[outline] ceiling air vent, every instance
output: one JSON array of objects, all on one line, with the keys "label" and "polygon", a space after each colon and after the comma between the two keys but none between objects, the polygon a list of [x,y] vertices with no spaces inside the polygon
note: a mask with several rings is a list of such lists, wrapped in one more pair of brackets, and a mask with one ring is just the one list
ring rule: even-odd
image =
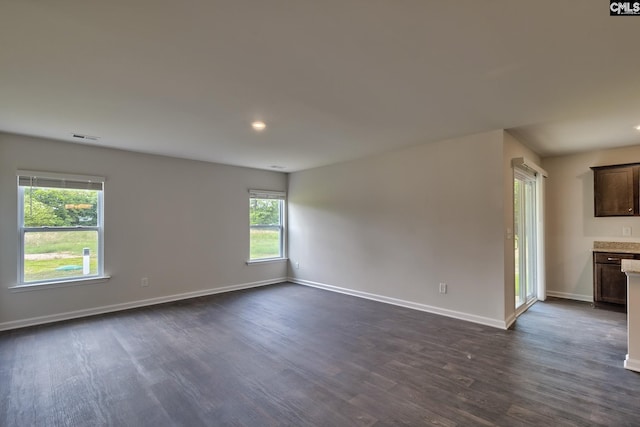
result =
[{"label": "ceiling air vent", "polygon": [[77,139],[80,139],[93,141],[97,141],[101,138],[100,137],[87,135],[74,133],[73,132],[72,136]]}]

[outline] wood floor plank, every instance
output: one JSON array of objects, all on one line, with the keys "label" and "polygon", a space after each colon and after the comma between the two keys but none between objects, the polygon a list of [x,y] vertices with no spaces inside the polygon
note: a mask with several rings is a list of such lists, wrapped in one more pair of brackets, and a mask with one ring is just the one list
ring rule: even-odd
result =
[{"label": "wood floor plank", "polygon": [[297,285],[281,284],[54,324],[0,333],[0,426],[282,426],[374,426],[417,425],[462,426],[640,426],[640,375],[621,368],[626,350],[626,314],[591,309],[587,304],[557,300],[536,304],[508,331]]}]

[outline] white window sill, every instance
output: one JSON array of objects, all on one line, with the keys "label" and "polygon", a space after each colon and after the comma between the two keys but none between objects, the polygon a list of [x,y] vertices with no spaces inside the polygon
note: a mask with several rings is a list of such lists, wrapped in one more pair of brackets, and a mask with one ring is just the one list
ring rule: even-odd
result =
[{"label": "white window sill", "polygon": [[263,264],[267,263],[284,262],[288,261],[288,258],[265,258],[267,259],[262,259],[250,260],[246,261],[246,264],[249,265]]},{"label": "white window sill", "polygon": [[13,292],[21,292],[39,290],[56,288],[73,286],[86,285],[101,283],[108,281],[112,276],[95,276],[88,278],[71,279],[63,281],[48,282],[44,282],[21,284],[8,287]]}]

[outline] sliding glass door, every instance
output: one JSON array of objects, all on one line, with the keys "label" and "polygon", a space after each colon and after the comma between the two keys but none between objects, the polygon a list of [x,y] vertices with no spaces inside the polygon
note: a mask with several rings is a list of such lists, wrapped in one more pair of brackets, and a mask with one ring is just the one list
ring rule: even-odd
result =
[{"label": "sliding glass door", "polygon": [[528,171],[514,168],[514,217],[515,281],[515,301],[516,313],[520,312],[536,300],[537,291],[536,287],[538,270],[537,261],[537,208],[536,203],[537,199],[536,176]]}]

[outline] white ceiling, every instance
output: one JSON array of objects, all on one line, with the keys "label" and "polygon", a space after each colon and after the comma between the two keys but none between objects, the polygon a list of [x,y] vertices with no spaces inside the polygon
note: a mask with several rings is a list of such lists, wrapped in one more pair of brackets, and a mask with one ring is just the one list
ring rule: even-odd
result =
[{"label": "white ceiling", "polygon": [[[266,169],[278,165],[294,171],[355,158],[400,147],[499,128],[511,129],[535,151],[545,156],[605,147],[640,144],[640,133],[633,127],[640,124],[640,17],[610,17],[606,0],[454,0],[133,0],[0,0],[0,130],[71,141],[73,132],[99,136],[98,145]],[[268,123],[263,133],[253,131],[249,124],[258,118]]]}]

